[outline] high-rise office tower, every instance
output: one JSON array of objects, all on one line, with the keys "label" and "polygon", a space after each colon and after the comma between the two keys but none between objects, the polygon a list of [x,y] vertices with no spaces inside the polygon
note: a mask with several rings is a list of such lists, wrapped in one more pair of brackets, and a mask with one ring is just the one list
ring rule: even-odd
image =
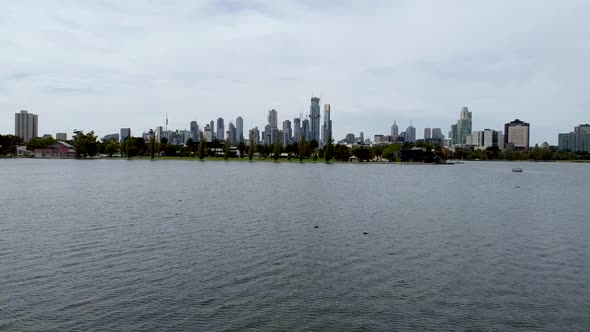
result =
[{"label": "high-rise office tower", "polygon": [[129,128],[121,128],[120,131],[120,143],[124,143],[125,141],[128,137],[131,137],[131,129]]},{"label": "high-rise office tower", "polygon": [[210,129],[212,137],[212,138],[216,137],[215,134],[215,124],[214,120],[211,120],[210,123]]},{"label": "high-rise office tower", "polygon": [[398,124],[397,126],[395,119],[394,122],[392,126],[391,127],[391,136],[395,138],[396,137],[399,135],[399,131]]},{"label": "high-rise office tower", "polygon": [[[207,124],[204,129],[204,136],[205,142],[211,142],[213,141],[214,135],[212,128],[210,124]],[[212,120],[211,122],[213,122]]]},{"label": "high-rise office tower", "polygon": [[193,141],[194,142],[198,142],[199,138],[199,130],[198,125],[196,121],[191,121],[190,124],[190,137]]},{"label": "high-rise office tower", "polygon": [[567,133],[558,133],[558,146],[559,150],[569,150],[575,152],[590,152],[590,124],[581,124],[575,127],[573,132]]},{"label": "high-rise office tower", "polygon": [[282,141],[283,147],[291,143],[292,139],[292,134],[291,121],[289,120],[284,120],[282,126],[282,130],[283,134]]},{"label": "high-rise office tower", "polygon": [[224,140],[225,128],[224,123],[224,119],[220,117],[220,118],[217,119],[217,129],[216,133],[218,141],[219,140]]},{"label": "high-rise office tower", "polygon": [[406,130],[406,142],[413,143],[417,142],[416,141],[416,129],[410,123],[410,125]]},{"label": "high-rise office tower", "polygon": [[328,142],[328,141],[332,136],[332,123],[330,115],[331,111],[331,109],[330,104],[325,104],[324,107],[324,122],[322,134],[322,146],[325,146]]},{"label": "high-rise office tower", "polygon": [[529,148],[530,130],[530,124],[517,119],[513,121],[505,124],[504,139],[505,146],[512,144],[515,148],[524,149]]},{"label": "high-rise office tower", "polygon": [[267,120],[270,127],[271,128],[278,128],[278,119],[277,112],[275,109],[271,109],[269,112]]},{"label": "high-rise office tower", "polygon": [[425,128],[424,131],[424,140],[427,140],[432,138],[432,132],[431,128]]},{"label": "high-rise office tower", "polygon": [[236,128],[232,122],[230,122],[228,126],[228,132],[230,140],[230,142],[232,146],[236,146],[237,145],[237,141]]},{"label": "high-rise office tower", "polygon": [[250,130],[249,135],[249,140],[253,140],[254,142],[254,144],[259,144],[260,140],[260,133],[258,127],[254,127],[254,128]]},{"label": "high-rise office tower", "polygon": [[441,129],[439,128],[433,128],[432,131],[432,139],[439,140],[445,139],[443,138],[445,137],[442,133]]},{"label": "high-rise office tower", "polygon": [[239,115],[236,119],[236,135],[237,143],[244,141],[243,130],[243,118],[240,116]]},{"label": "high-rise office tower", "polygon": [[301,122],[300,118],[294,118],[293,127],[293,141],[297,143],[298,142],[300,141],[301,135]]},{"label": "high-rise office tower", "polygon": [[319,144],[321,143],[320,138],[320,116],[321,118],[320,109],[320,98],[312,97],[311,100],[310,112],[309,116],[310,120],[310,136],[307,141],[317,140],[315,141]]},{"label": "high-rise office tower", "polygon": [[25,110],[21,110],[20,113],[15,113],[15,136],[22,137],[23,141],[27,142],[33,138],[38,137],[38,115],[36,114],[29,113]]},{"label": "high-rise office tower", "polygon": [[307,142],[310,142],[311,140],[310,127],[310,123],[309,119],[304,119],[302,122],[302,130],[301,128],[302,133],[301,133]]}]

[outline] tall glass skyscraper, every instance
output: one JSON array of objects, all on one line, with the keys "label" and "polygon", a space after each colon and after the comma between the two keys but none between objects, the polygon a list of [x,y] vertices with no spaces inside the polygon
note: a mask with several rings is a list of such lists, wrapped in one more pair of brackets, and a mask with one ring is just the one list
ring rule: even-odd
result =
[{"label": "tall glass skyscraper", "polygon": [[311,98],[310,115],[309,114],[310,122],[310,136],[307,140],[309,141],[316,140],[316,142],[320,143],[320,120],[321,116],[320,111],[320,98],[314,97]]},{"label": "tall glass skyscraper", "polygon": [[461,145],[466,144],[466,137],[472,133],[472,112],[469,111],[468,107],[463,107],[460,114],[460,118],[455,125],[451,125],[451,145]]},{"label": "tall glass skyscraper", "polygon": [[322,136],[322,146],[325,146],[332,135],[332,122],[330,118],[331,109],[330,104],[325,104],[324,107],[324,122]]}]

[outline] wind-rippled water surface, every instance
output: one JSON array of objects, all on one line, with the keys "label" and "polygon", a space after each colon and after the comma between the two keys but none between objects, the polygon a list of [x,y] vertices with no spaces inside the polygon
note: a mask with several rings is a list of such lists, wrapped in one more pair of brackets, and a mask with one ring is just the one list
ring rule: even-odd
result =
[{"label": "wind-rippled water surface", "polygon": [[[590,201],[590,164],[473,162],[455,166],[323,164],[173,161],[105,160],[94,161],[17,159],[0,161],[1,212],[0,217],[0,331],[163,330],[225,331],[234,330],[336,330],[340,331],[427,330],[586,330],[590,325]],[[523,167],[522,174],[512,173],[512,167]]]}]

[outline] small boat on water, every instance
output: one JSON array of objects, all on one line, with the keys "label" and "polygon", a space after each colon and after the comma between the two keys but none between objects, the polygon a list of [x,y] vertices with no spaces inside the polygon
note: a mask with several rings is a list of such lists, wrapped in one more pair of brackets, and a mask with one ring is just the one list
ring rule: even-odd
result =
[{"label": "small boat on water", "polygon": [[523,169],[521,168],[514,168],[513,167],[512,172],[521,173],[523,172]]}]

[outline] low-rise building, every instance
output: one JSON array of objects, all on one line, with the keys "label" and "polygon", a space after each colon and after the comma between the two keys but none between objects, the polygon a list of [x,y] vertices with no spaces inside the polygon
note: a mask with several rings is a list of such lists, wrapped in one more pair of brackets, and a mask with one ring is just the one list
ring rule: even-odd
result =
[{"label": "low-rise building", "polygon": [[72,145],[62,141],[58,141],[44,149],[35,149],[33,153],[35,158],[75,158],[75,152]]},{"label": "low-rise building", "polygon": [[575,127],[573,132],[567,133],[560,133],[558,136],[558,150],[569,150],[573,152],[590,152],[590,124],[582,124],[576,127]]}]

